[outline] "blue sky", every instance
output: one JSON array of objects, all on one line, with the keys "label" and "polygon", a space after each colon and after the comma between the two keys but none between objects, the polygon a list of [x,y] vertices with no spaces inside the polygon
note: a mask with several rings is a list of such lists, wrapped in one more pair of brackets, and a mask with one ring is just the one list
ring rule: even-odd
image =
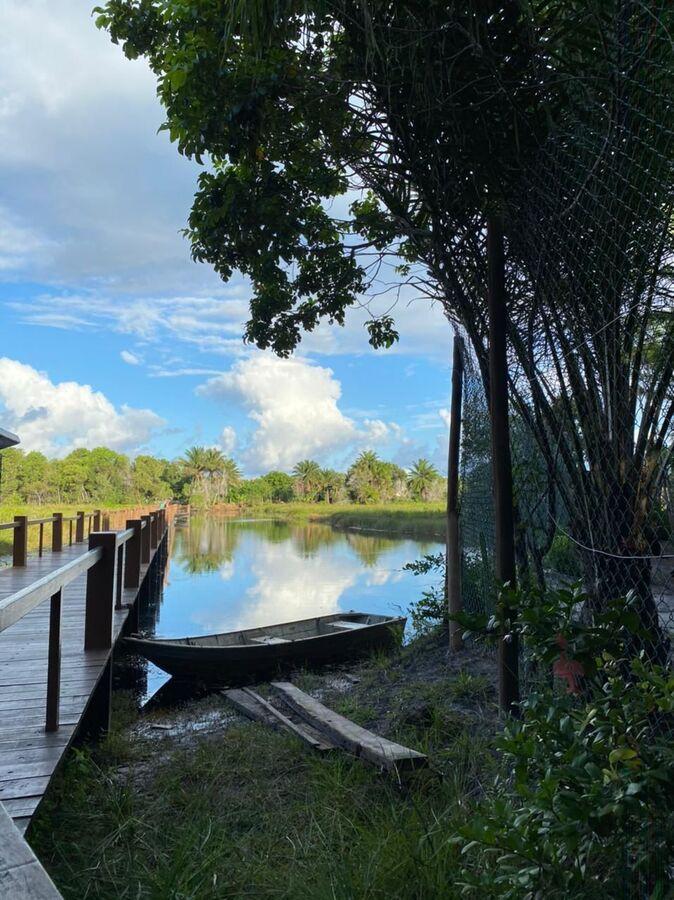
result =
[{"label": "blue sky", "polygon": [[0,423],[20,433],[24,447],[59,456],[78,446],[107,445],[131,454],[148,450],[175,458],[194,442],[219,446],[236,457],[249,475],[274,467],[288,469],[306,455],[339,468],[366,446],[405,466],[422,453],[445,467],[451,331],[440,311],[412,293],[404,294],[395,311],[402,341],[392,351],[372,351],[361,323],[369,316],[356,309],[343,328],[322,327],[304,341],[297,355],[287,362],[243,345],[241,337],[250,291],[240,275],[225,284],[207,267],[192,263],[181,229],[185,225],[199,168],[179,155],[164,132],[156,133],[163,120],[153,77],[142,61],[129,62],[92,23],[90,0],[2,0],[0,14],[3,53],[0,57],[0,310],[3,340],[0,349]]}]

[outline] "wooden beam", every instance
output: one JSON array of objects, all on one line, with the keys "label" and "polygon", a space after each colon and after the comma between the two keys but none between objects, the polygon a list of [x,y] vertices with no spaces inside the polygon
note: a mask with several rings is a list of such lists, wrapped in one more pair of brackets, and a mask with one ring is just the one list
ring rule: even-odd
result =
[{"label": "wooden beam", "polygon": [[324,735],[322,735],[310,726],[305,724],[299,725],[291,720],[252,690],[245,688],[241,689],[232,689],[222,692],[226,699],[233,705],[236,710],[254,721],[258,721],[275,729],[288,731],[298,737],[313,749],[322,752],[333,749],[337,746]]},{"label": "wooden beam", "polygon": [[345,748],[355,755],[363,758],[387,770],[399,773],[427,765],[427,757],[423,754],[388,740],[373,733],[331,710],[307,694],[288,682],[273,682],[272,687],[297,714],[336,744]]},{"label": "wooden beam", "polygon": [[115,601],[116,575],[116,559],[117,541],[115,532],[100,532],[89,535],[89,550],[102,550],[101,559],[87,571],[84,650],[108,650],[112,644],[112,632],[113,608]]},{"label": "wooden beam", "polygon": [[51,598],[50,607],[48,650],[48,665],[45,731],[52,732],[58,730],[59,722],[60,692],[61,644],[61,620],[62,590],[60,588]]},{"label": "wooden beam", "polygon": [[26,567],[27,560],[28,517],[24,515],[16,515],[14,518],[15,526],[13,534],[13,567]]}]

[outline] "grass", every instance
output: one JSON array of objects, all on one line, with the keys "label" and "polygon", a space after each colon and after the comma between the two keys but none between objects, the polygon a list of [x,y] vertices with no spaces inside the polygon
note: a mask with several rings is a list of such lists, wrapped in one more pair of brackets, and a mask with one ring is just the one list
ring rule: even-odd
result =
[{"label": "grass", "polygon": [[[452,706],[452,673],[440,671],[423,697],[431,712],[421,721],[408,714],[409,699],[418,697],[420,685],[393,674],[416,666],[413,646],[386,665],[379,659],[358,669],[359,682],[351,693],[325,700],[365,724],[378,720],[383,733],[428,753],[432,766],[404,786],[344,753],[316,756],[294,738],[242,720],[217,733],[192,738],[187,746],[164,736],[148,747],[128,739],[129,704],[117,712],[115,730],[97,750],[78,753],[67,765],[33,825],[30,840],[66,898],[181,898],[287,898],[293,900],[460,897],[460,887],[452,882],[459,854],[453,838],[495,770],[490,734],[476,717],[465,717]],[[203,702],[224,709],[224,699],[212,698]]]},{"label": "grass", "polygon": [[385,504],[367,504],[285,503],[260,505],[248,507],[251,513],[305,521],[322,521],[339,528],[377,532],[386,532],[387,536],[405,536],[429,540],[445,540],[445,528],[446,505],[442,502],[394,502]]}]

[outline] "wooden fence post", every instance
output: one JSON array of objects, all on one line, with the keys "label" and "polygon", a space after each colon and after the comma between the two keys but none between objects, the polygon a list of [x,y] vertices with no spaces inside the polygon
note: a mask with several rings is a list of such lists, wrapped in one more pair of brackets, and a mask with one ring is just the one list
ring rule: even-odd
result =
[{"label": "wooden fence post", "polygon": [[151,536],[151,548],[154,549],[158,546],[158,516],[156,512],[150,514],[151,530],[150,532]]},{"label": "wooden fence post", "polygon": [[62,591],[61,589],[51,597],[50,607],[48,655],[47,691],[46,706],[46,716],[45,731],[50,732],[58,730],[59,724],[61,659],[61,621]]},{"label": "wooden fence post", "polygon": [[101,547],[103,551],[102,558],[88,570],[87,579],[85,609],[85,650],[110,649],[112,641],[113,608],[116,596],[117,560],[117,536],[115,532],[100,532],[89,535],[89,549]]},{"label": "wooden fence post", "polygon": [[78,511],[76,515],[77,517],[76,522],[75,543],[79,543],[84,541],[84,519],[85,513],[82,511]]},{"label": "wooden fence post", "polygon": [[25,567],[27,563],[28,516],[15,515],[14,520],[16,524],[13,534],[13,566],[18,567]]},{"label": "wooden fence post", "polygon": [[141,519],[131,519],[126,521],[126,528],[134,528],[134,535],[127,541],[125,558],[124,577],[124,588],[138,588],[140,581],[141,553]]},{"label": "wooden fence post", "polygon": [[[452,388],[451,398],[448,465],[447,508],[447,535],[446,568],[448,610],[450,614],[457,614],[463,610],[461,580],[461,557],[459,533],[459,515],[458,504],[463,381],[462,339],[455,333],[453,345]],[[449,642],[451,651],[460,651],[463,647],[462,628],[458,622],[449,620]]]},{"label": "wooden fence post", "polygon": [[[495,524],[495,569],[499,588],[507,583],[514,590],[516,583],[512,472],[508,410],[507,310],[506,303],[503,228],[499,216],[491,216],[488,221],[487,242],[489,331],[489,385]],[[519,661],[517,636],[512,633],[501,635],[499,646],[499,703],[503,711],[516,713],[519,700]]]},{"label": "wooden fence post", "polygon": [[63,542],[63,512],[58,512],[53,514],[52,533],[52,552],[58,552],[62,550]]},{"label": "wooden fence post", "polygon": [[100,509],[95,509],[93,516],[93,524],[92,531],[101,531],[101,518],[102,514]]},{"label": "wooden fence post", "polygon": [[125,566],[125,555],[126,545],[122,542],[117,549],[116,574],[115,605],[115,610],[120,610],[123,608],[122,601],[123,579],[123,574]]},{"label": "wooden fence post", "polygon": [[151,553],[151,532],[150,516],[146,515],[141,516],[141,521],[145,523],[141,533],[141,563],[149,565]]}]

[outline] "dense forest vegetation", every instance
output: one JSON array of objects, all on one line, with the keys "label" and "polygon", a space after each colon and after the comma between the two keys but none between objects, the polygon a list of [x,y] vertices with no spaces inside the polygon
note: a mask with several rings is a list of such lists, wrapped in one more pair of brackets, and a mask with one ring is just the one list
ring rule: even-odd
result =
[{"label": "dense forest vegetation", "polygon": [[189,501],[198,506],[209,506],[220,503],[288,502],[292,501],[358,503],[440,499],[444,495],[445,481],[429,461],[421,457],[407,470],[381,459],[372,451],[363,451],[345,473],[323,468],[315,461],[306,459],[297,463],[292,472],[272,471],[255,478],[244,478],[237,463],[217,449],[196,446],[189,449],[183,457],[172,461],[148,455],[129,457],[104,447],[75,450],[63,458],[51,460],[38,451],[25,452],[16,448],[7,449],[0,456],[2,467],[0,494],[2,500],[29,504],[62,503],[99,503],[103,505],[138,503],[169,498]]}]

